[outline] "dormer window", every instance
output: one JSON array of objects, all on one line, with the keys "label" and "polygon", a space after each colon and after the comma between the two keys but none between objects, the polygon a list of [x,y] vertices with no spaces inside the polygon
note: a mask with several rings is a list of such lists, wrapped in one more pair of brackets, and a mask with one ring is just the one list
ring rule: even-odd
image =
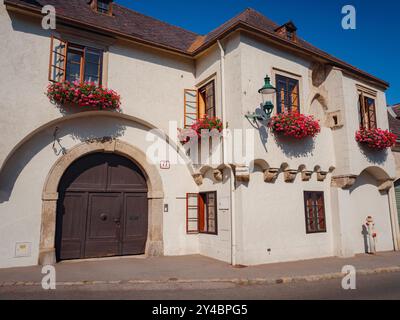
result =
[{"label": "dormer window", "polygon": [[294,40],[294,34],[291,30],[287,30],[286,33],[288,40]]},{"label": "dormer window", "polygon": [[284,37],[288,40],[291,41],[296,41],[296,34],[297,28],[294,24],[292,21],[288,22],[276,29],[275,32]]},{"label": "dormer window", "polygon": [[93,10],[99,13],[108,15],[112,15],[112,4],[113,0],[92,0],[91,2],[91,6]]},{"label": "dormer window", "polygon": [[110,9],[111,5],[110,1],[106,0],[97,0],[97,10],[99,13],[108,14],[110,13]]}]

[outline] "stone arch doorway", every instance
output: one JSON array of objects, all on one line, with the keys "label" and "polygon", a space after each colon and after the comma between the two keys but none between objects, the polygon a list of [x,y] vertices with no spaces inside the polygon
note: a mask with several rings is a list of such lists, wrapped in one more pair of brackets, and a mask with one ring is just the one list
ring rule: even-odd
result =
[{"label": "stone arch doorway", "polygon": [[62,177],[68,168],[77,160],[87,155],[95,153],[110,153],[122,156],[130,160],[140,168],[146,182],[148,190],[147,194],[148,216],[148,228],[145,254],[149,256],[158,256],[163,254],[163,200],[164,196],[161,177],[156,167],[148,162],[145,154],[139,149],[127,143],[117,139],[113,140],[107,139],[103,139],[98,141],[93,141],[82,143],[68,150],[67,153],[58,159],[51,169],[46,180],[42,196],[43,201],[39,255],[39,264],[54,264],[56,261],[56,221],[57,205],[59,197],[59,188]]},{"label": "stone arch doorway", "polygon": [[148,222],[147,183],[144,175],[138,165],[126,158],[114,153],[102,153],[98,152],[86,155],[78,159],[70,165],[64,173],[59,183],[56,222],[56,261],[74,259],[144,254],[147,240]]}]

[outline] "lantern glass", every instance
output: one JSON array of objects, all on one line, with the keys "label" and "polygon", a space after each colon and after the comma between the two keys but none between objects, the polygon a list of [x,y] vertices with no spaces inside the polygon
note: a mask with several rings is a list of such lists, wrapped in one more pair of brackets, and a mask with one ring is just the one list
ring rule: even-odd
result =
[{"label": "lantern glass", "polygon": [[258,92],[263,95],[263,100],[264,102],[267,96],[275,93],[276,92],[276,88],[273,86],[272,85],[270,79],[267,74],[264,80],[264,85]]}]

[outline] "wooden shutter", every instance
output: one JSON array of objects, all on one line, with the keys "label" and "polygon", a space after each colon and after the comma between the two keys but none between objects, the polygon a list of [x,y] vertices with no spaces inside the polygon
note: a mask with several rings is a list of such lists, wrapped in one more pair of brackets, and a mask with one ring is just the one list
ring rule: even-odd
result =
[{"label": "wooden shutter", "polygon": [[185,89],[184,92],[184,127],[188,129],[191,125],[195,123],[198,118],[198,95],[197,90],[191,89]]},{"label": "wooden shutter", "polygon": [[199,218],[199,194],[195,193],[188,193],[186,196],[186,212],[187,210],[186,219],[186,230],[188,234],[195,234],[199,232],[199,222],[198,224]]},{"label": "wooden shutter", "polygon": [[68,42],[56,37],[52,35],[51,38],[50,54],[49,69],[49,73],[48,77],[49,81],[54,82],[60,82],[65,81],[66,73],[67,56]]},{"label": "wooden shutter", "polygon": [[360,125],[360,129],[362,128],[366,128],[365,123],[365,114],[364,99],[364,95],[361,93],[359,96],[359,107]]},{"label": "wooden shutter", "polygon": [[204,194],[199,194],[198,201],[198,226],[199,232],[204,233],[208,232],[207,228],[207,224],[205,215],[206,209],[206,194],[202,193]]}]

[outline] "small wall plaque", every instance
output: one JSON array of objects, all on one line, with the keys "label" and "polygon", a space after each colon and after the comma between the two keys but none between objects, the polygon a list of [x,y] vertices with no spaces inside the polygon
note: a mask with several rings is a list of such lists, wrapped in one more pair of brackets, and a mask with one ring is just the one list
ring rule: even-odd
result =
[{"label": "small wall plaque", "polygon": [[160,169],[170,169],[170,161],[166,160],[162,161],[160,161]]},{"label": "small wall plaque", "polygon": [[30,257],[31,255],[31,243],[23,242],[25,243],[20,242],[22,243],[16,243],[15,253],[15,257]]}]

